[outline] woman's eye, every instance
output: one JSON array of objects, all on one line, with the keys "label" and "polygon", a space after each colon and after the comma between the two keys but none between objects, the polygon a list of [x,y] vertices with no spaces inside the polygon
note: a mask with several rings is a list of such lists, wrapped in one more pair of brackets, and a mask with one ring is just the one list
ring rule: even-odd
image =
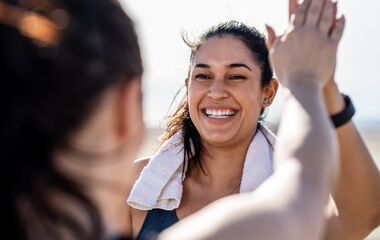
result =
[{"label": "woman's eye", "polygon": [[246,77],[242,75],[232,75],[228,77],[228,79],[233,80],[242,80],[246,79]]},{"label": "woman's eye", "polygon": [[199,74],[195,75],[195,78],[198,79],[204,80],[211,79],[211,77],[205,74]]}]

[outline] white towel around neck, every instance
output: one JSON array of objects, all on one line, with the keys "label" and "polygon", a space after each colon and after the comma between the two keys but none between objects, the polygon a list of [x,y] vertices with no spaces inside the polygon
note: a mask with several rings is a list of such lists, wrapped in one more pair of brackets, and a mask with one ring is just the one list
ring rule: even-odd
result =
[{"label": "white towel around neck", "polygon": [[[184,175],[183,173],[184,156],[182,140],[182,133],[178,132],[165,142],[163,146],[158,151],[151,159],[148,164],[143,170],[139,178],[135,183],[129,196],[127,202],[131,207],[142,210],[150,210],[156,208],[167,210],[172,210],[179,207],[182,196]],[[273,173],[273,147],[277,137],[267,128],[260,123],[258,130],[249,146],[245,160],[240,188],[240,193],[253,191]]]}]

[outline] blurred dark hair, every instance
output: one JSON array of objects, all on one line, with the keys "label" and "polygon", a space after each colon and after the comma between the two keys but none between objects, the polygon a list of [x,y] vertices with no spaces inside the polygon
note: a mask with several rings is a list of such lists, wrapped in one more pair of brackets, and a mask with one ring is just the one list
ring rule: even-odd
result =
[{"label": "blurred dark hair", "polygon": [[[260,67],[261,69],[261,87],[267,86],[273,77],[272,70],[270,66],[268,53],[265,36],[259,32],[256,28],[248,26],[238,21],[229,21],[214,26],[210,28],[203,33],[196,42],[191,42],[183,34],[183,40],[191,49],[189,69],[187,79],[189,79],[193,62],[198,51],[204,42],[211,38],[216,37],[220,38],[230,36],[234,37],[242,41],[251,52],[253,58]],[[200,167],[203,172],[201,161],[203,154],[207,154],[202,144],[200,136],[190,117],[189,108],[186,95],[184,96],[174,113],[168,118],[165,132],[161,137],[162,140],[167,140],[177,132],[182,130],[184,146],[184,158],[187,163],[187,172],[191,173],[196,167]],[[262,108],[260,115],[262,116],[264,112]]]},{"label": "blurred dark hair", "polygon": [[[142,65],[138,42],[133,23],[115,0],[5,0],[0,2],[0,162],[1,175],[0,186],[2,193],[0,200],[0,218],[3,236],[8,236],[14,239],[25,239],[30,238],[27,231],[33,226],[31,222],[38,221],[42,235],[36,238],[60,239],[59,231],[54,226],[66,229],[76,239],[100,239],[102,235],[102,226],[98,211],[83,191],[81,184],[65,175],[54,165],[52,154],[55,149],[67,146],[67,136],[77,129],[92,111],[107,88],[124,83],[142,74]],[[53,191],[67,196],[83,209],[91,223],[90,229],[82,224],[73,216],[56,206],[52,198]],[[12,9],[12,12],[5,12],[4,9]],[[26,19],[25,15],[35,17]]]}]

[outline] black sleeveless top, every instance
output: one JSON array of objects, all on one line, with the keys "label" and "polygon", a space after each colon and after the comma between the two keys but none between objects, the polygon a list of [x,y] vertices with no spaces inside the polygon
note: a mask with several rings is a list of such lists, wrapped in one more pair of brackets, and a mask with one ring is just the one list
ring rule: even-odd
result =
[{"label": "black sleeveless top", "polygon": [[[107,239],[109,240],[137,240],[128,236],[122,235],[117,235],[119,236],[114,236],[110,238]],[[143,239],[146,240],[156,240],[156,238],[151,238],[149,239]]]},{"label": "black sleeveless top", "polygon": [[146,216],[143,224],[141,228],[137,237],[137,240],[143,240],[157,237],[158,234],[167,228],[178,222],[179,220],[176,214],[176,210],[165,211],[167,210],[157,209],[151,209],[153,210],[149,210]]}]

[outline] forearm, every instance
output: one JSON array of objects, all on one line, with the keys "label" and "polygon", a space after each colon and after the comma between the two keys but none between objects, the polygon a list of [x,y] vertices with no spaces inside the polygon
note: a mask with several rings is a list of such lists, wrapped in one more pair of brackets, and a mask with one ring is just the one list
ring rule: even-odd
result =
[{"label": "forearm", "polygon": [[[336,140],[336,136],[333,132],[331,124],[326,113],[321,93],[313,89],[313,91],[306,90],[301,86],[297,86],[291,90],[292,94],[287,99],[288,103],[284,106],[283,118],[279,132],[279,141],[278,150],[275,155],[280,162],[278,167],[281,168],[281,164],[286,162],[281,160],[284,158],[299,162],[302,168],[300,182],[302,191],[298,199],[305,199],[301,202],[292,202],[297,205],[293,207],[299,209],[293,213],[299,214],[300,225],[304,225],[303,230],[309,233],[317,228],[317,226],[322,227],[322,210],[327,201],[329,193],[333,188],[338,167]],[[297,138],[293,137],[297,133]]]},{"label": "forearm", "polygon": [[[279,142],[278,147],[275,153],[278,160],[282,162],[287,162],[282,159],[291,159],[299,161],[302,165],[305,172],[305,177],[310,178],[315,178],[322,181],[327,179],[330,183],[335,181],[337,167],[338,163],[337,159],[337,139],[336,135],[333,131],[332,126],[326,112],[323,99],[319,89],[297,84],[289,88],[291,90],[285,90],[286,103],[283,109],[282,120],[279,130]],[[309,174],[317,171],[315,170],[322,170],[316,174]]]},{"label": "forearm", "polygon": [[352,214],[352,217],[357,220],[369,220],[373,217],[377,218],[372,220],[377,222],[367,223],[375,227],[379,225],[380,209],[380,178],[379,171],[375,164],[362,139],[352,122],[351,122],[337,130],[340,144],[341,158],[341,175],[338,184],[337,192],[334,195],[338,209],[342,214],[344,210],[348,210],[343,214]]},{"label": "forearm", "polygon": [[[338,182],[337,189],[333,193],[334,198],[338,211],[339,215],[330,221],[335,222],[328,227],[326,239],[362,239],[371,232],[374,228],[380,224],[380,174],[371,156],[354,124],[350,122],[337,129],[337,133],[339,142],[341,163],[341,173]],[[343,100],[334,82],[324,91],[327,107],[330,114],[340,112],[344,106]]]}]

